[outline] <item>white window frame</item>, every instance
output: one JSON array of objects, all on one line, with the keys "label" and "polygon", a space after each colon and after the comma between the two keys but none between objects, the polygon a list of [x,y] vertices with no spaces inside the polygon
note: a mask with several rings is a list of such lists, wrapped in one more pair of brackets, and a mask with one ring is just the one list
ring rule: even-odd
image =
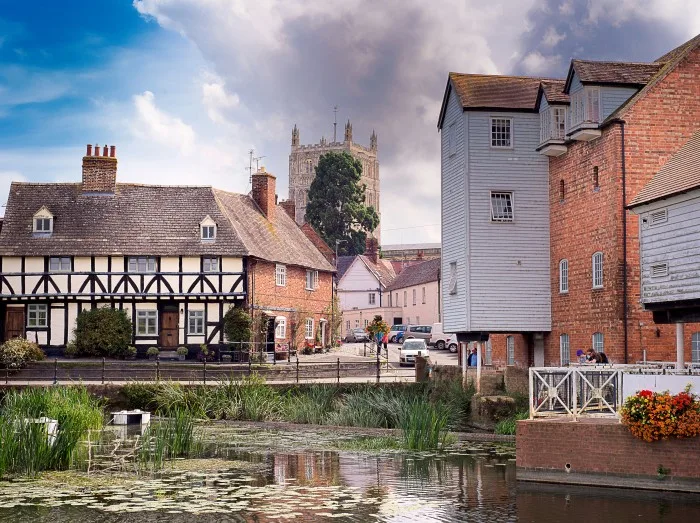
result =
[{"label": "white window frame", "polygon": [[565,106],[556,105],[552,105],[540,113],[540,143],[544,143],[550,140],[565,140],[567,128],[567,111]]},{"label": "white window frame", "polygon": [[216,239],[217,228],[216,225],[210,224],[204,224],[199,227],[202,241],[212,241]]},{"label": "white window frame", "polygon": [[[572,128],[582,124],[599,124],[601,120],[601,111],[602,107],[601,100],[601,90],[597,87],[585,87],[571,95],[571,115],[570,119]],[[597,108],[597,115],[593,114],[595,105]]]},{"label": "white window frame", "polygon": [[49,257],[49,271],[53,273],[71,272],[72,268],[71,257]]},{"label": "white window frame", "polygon": [[203,257],[202,262],[202,272],[208,273],[211,272],[220,272],[219,263],[219,257]]},{"label": "white window frame", "polygon": [[29,329],[37,329],[48,328],[48,304],[29,304],[27,307],[27,318],[26,327]]},{"label": "white window frame", "polygon": [[593,333],[592,338],[592,348],[597,352],[604,352],[604,337],[603,333],[598,331],[598,332]]},{"label": "white window frame", "polygon": [[[156,257],[150,256],[129,256],[128,259],[128,272],[141,273],[151,273],[156,272],[157,266],[157,262]],[[142,271],[141,266],[144,266],[143,270]]]},{"label": "white window frame", "polygon": [[314,270],[306,270],[306,290],[315,291],[318,287],[318,271]]},{"label": "white window frame", "polygon": [[506,352],[507,360],[506,362],[507,366],[511,366],[515,365],[515,358],[514,349],[515,351],[514,342],[514,336],[510,335],[506,337]]},{"label": "white window frame", "polygon": [[286,286],[286,266],[282,264],[276,264],[275,271],[275,282],[276,286],[282,287]]},{"label": "white window frame", "polygon": [[187,327],[188,331],[188,335],[205,335],[205,317],[204,310],[188,310]]},{"label": "white window frame", "polygon": [[566,366],[570,365],[570,340],[569,335],[564,333],[560,335],[560,360],[561,366]]},{"label": "white window frame", "polygon": [[[41,217],[33,217],[33,232],[38,233],[44,234],[48,234],[52,233],[53,229],[53,217],[39,216]],[[48,229],[43,226],[48,224]]]},{"label": "white window frame", "polygon": [[569,292],[569,266],[568,259],[562,259],[559,264],[559,291],[561,294],[565,294]]},{"label": "white window frame", "polygon": [[691,363],[700,363],[700,332],[694,332],[691,337]]},{"label": "white window frame", "polygon": [[604,257],[602,252],[598,251],[592,255],[592,289],[602,289],[604,285],[604,276],[603,267]]},{"label": "white window frame", "polygon": [[448,290],[451,295],[457,294],[457,262],[450,262],[449,267],[449,281]]},{"label": "white window frame", "polygon": [[[491,222],[496,223],[510,223],[514,222],[514,193],[511,191],[490,191],[489,195],[491,218]],[[502,201],[506,202],[505,205],[499,205],[497,204]],[[510,207],[510,214],[508,214],[508,203]],[[495,208],[502,207],[499,209]],[[496,203],[496,207],[494,205]]]},{"label": "white window frame", "polygon": [[376,303],[376,293],[372,292],[368,294],[368,303],[371,305],[375,305]]},{"label": "white window frame", "polygon": [[286,317],[280,317],[276,319],[275,334],[275,339],[286,339]]},{"label": "white window frame", "polygon": [[[136,314],[136,336],[156,336],[158,333],[158,310],[139,310]],[[151,329],[151,320],[153,320],[152,325]]]},{"label": "white window frame", "polygon": [[355,319],[355,328],[359,328],[360,326],[360,321],[359,319]]},{"label": "white window frame", "polygon": [[448,155],[451,157],[456,154],[456,132],[455,134],[456,126],[456,122],[452,122],[447,129],[448,151]]},{"label": "white window frame", "polygon": [[305,323],[305,339],[314,339],[314,322],[313,318],[306,318]]},{"label": "white window frame", "polygon": [[[489,121],[489,139],[491,148],[496,149],[513,149],[513,119],[505,117],[491,117]],[[507,121],[507,131],[508,129],[507,138],[505,135],[499,136],[498,134],[504,132],[494,130],[495,122],[500,122],[502,126]],[[504,145],[499,144],[500,140],[508,143]]]}]

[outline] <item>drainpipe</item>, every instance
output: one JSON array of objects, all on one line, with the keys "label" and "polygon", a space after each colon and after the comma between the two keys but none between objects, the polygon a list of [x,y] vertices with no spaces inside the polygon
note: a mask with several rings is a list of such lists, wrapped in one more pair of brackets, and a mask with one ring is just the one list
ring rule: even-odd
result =
[{"label": "drainpipe", "polygon": [[621,158],[622,180],[622,224],[623,230],[622,234],[623,244],[623,272],[622,276],[623,282],[623,315],[624,323],[623,327],[624,339],[624,363],[628,364],[628,352],[629,348],[628,339],[628,290],[627,281],[628,277],[627,264],[627,220],[626,197],[626,170],[625,147],[625,121],[620,119],[619,121],[621,132]]},{"label": "drainpipe", "polygon": [[437,276],[437,296],[438,318],[438,322],[442,323],[441,314],[441,277],[440,279],[441,275],[440,269],[438,269]]}]

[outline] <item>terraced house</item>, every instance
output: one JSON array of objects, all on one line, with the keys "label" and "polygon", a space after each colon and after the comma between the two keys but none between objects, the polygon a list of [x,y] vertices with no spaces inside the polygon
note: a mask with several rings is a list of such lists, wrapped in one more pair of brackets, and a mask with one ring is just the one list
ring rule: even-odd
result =
[{"label": "terraced house", "polygon": [[[592,347],[606,352],[614,362],[634,362],[642,359],[675,360],[675,328],[656,322],[640,301],[639,218],[625,209],[645,185],[700,127],[700,37],[696,37],[653,61],[642,63],[572,60],[565,78],[558,79],[450,73],[439,118],[442,146],[442,255],[444,330],[458,332],[463,340],[491,340],[493,364],[516,365],[568,364],[577,350]],[[687,323],[684,330],[687,346],[700,336],[700,325]]]},{"label": "terraced house", "polygon": [[117,183],[117,161],[115,148],[88,147],[82,163],[81,183],[12,183],[0,237],[0,313],[3,339],[24,335],[54,353],[70,341],[78,314],[86,308],[111,307],[126,310],[132,320],[134,345],[143,347],[157,345],[163,349],[225,342],[221,320],[230,306],[244,306],[267,319],[268,340],[282,344],[291,341],[288,323],[292,317],[303,322],[304,337],[318,339],[324,328],[330,306],[333,267],[289,216],[276,204],[275,177],[263,170],[253,175],[252,195],[237,194],[203,186],[172,186]]}]

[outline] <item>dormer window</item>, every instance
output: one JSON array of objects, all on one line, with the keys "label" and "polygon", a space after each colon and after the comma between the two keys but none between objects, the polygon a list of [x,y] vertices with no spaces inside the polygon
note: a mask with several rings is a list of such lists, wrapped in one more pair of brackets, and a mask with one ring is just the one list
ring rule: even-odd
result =
[{"label": "dormer window", "polygon": [[216,237],[217,229],[216,223],[215,223],[210,216],[206,216],[204,220],[200,224],[200,234],[201,240],[206,241],[214,241]]},{"label": "dormer window", "polygon": [[39,235],[50,235],[53,230],[53,216],[44,205],[42,208],[37,211],[33,217],[33,232]]}]

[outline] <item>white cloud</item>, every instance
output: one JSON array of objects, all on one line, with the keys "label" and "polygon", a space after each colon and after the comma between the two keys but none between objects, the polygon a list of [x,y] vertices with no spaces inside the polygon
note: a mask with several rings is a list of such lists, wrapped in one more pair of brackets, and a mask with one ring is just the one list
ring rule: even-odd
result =
[{"label": "white cloud", "polygon": [[555,27],[551,26],[546,30],[543,38],[542,43],[545,47],[551,48],[555,46],[560,42],[565,39],[565,35],[558,32]]},{"label": "white cloud", "polygon": [[206,107],[209,118],[216,123],[223,123],[227,121],[225,114],[226,111],[240,106],[240,98],[236,93],[230,94],[226,91],[225,82],[218,77],[209,75],[210,79],[205,79],[202,84],[202,104]]},{"label": "white cloud", "polygon": [[527,74],[536,76],[545,74],[549,70],[558,63],[560,56],[543,56],[540,52],[536,51],[530,53],[523,59],[522,64]]},{"label": "white cloud", "polygon": [[191,126],[184,123],[180,118],[172,116],[161,110],[156,106],[154,93],[146,91],[141,94],[133,96],[133,100],[136,111],[136,117],[133,129],[134,133],[141,138],[153,141],[173,148],[185,154],[189,154],[192,150],[195,140],[195,133]]},{"label": "white cloud", "polygon": [[672,24],[683,38],[693,36],[700,32],[700,3],[696,0],[597,0],[588,3],[588,22],[595,23],[602,20],[617,26],[625,22],[635,18],[658,21]]}]

